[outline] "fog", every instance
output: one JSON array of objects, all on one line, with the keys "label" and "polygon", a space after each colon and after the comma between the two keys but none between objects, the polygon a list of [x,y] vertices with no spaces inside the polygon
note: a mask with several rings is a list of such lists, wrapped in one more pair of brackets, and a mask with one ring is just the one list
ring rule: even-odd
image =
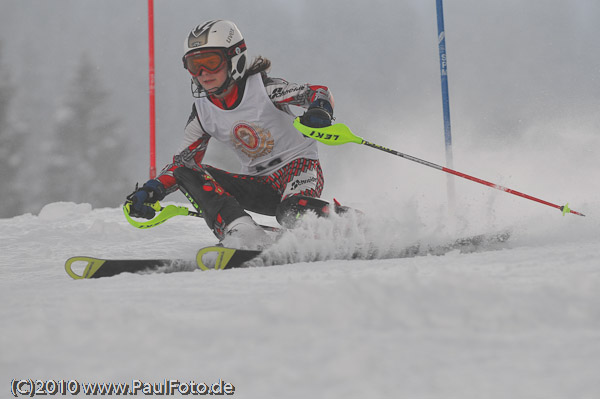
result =
[{"label": "fog", "polygon": [[[561,200],[549,175],[555,174],[568,192],[588,197],[598,195],[597,178],[600,174],[597,145],[600,128],[600,56],[596,42],[600,32],[600,3],[595,0],[476,0],[447,0],[444,5],[455,169],[503,183],[516,183],[518,189]],[[167,164],[179,146],[192,103],[189,77],[181,62],[184,39],[191,28],[209,19],[234,20],[244,35],[251,56],[264,55],[274,63],[269,75],[293,81],[328,85],[335,96],[335,120],[348,125],[354,133],[371,141],[441,164],[445,163],[435,1],[411,0],[349,2],[341,0],[292,2],[280,0],[230,1],[155,0],[155,27],[158,169]],[[103,91],[108,92],[107,115],[120,121],[120,135],[128,147],[120,177],[134,184],[148,179],[149,140],[147,0],[0,0],[0,76],[15,88],[7,118],[27,144],[19,159],[17,192],[3,184],[1,198],[18,198],[22,206],[17,212],[37,212],[45,202],[43,187],[62,177],[47,174],[45,159],[52,156],[51,150],[38,154],[54,137],[58,119],[83,56],[90,58]],[[337,197],[350,203],[421,201],[435,209],[445,204],[445,175],[365,147],[348,145],[336,148],[320,148],[326,179],[325,198]],[[236,171],[236,162],[217,145],[211,144],[205,162]],[[465,202],[474,204],[493,201],[470,183],[457,187]],[[102,206],[120,206],[128,192],[124,192]],[[587,178],[574,179],[571,173],[558,174],[566,166]]]}]

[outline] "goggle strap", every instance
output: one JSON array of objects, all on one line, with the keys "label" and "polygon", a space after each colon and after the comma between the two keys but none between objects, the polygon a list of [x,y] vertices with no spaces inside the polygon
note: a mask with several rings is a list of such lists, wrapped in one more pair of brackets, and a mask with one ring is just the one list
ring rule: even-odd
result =
[{"label": "goggle strap", "polygon": [[244,39],[242,39],[242,40],[227,49],[227,57],[230,59],[235,56],[240,54],[244,51],[246,50],[246,45]]}]

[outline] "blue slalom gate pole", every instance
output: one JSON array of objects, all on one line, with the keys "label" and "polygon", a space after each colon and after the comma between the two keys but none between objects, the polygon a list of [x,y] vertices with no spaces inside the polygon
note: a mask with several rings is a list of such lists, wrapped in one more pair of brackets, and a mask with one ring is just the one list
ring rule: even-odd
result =
[{"label": "blue slalom gate pole", "polygon": [[[438,33],[438,40],[440,67],[441,83],[443,109],[444,129],[445,144],[446,164],[448,168],[453,169],[452,139],[451,134],[451,128],[448,85],[447,62],[443,7],[442,0],[436,0]],[[449,205],[449,210],[454,211],[455,203],[455,196],[454,181],[452,176],[448,176],[447,185],[447,189]]]}]

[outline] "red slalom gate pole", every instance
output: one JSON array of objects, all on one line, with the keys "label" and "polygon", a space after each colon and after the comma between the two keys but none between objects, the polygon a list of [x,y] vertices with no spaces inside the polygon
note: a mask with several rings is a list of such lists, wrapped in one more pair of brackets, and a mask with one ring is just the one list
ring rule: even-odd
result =
[{"label": "red slalom gate pole", "polygon": [[150,128],[150,169],[149,174],[151,179],[156,178],[156,134],[155,101],[155,77],[154,54],[154,13],[153,0],[148,0],[148,26],[149,48],[149,84]]}]

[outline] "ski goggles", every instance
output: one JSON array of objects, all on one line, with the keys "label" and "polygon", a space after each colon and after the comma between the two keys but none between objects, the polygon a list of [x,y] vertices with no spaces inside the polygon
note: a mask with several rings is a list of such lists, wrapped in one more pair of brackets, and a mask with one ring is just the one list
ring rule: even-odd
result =
[{"label": "ski goggles", "polygon": [[201,72],[205,71],[209,73],[214,73],[216,72],[226,65],[227,61],[223,52],[216,50],[208,50],[199,52],[191,53],[184,56],[184,66],[194,77],[200,76]]}]

